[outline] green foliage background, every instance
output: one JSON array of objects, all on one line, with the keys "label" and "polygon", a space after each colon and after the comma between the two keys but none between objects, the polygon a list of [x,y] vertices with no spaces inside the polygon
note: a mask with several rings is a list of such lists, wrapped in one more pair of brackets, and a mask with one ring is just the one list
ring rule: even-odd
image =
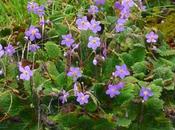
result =
[{"label": "green foliage background", "polygon": [[[0,61],[0,67],[4,69],[5,76],[0,76],[0,129],[5,130],[102,130],[174,130],[175,126],[175,57],[175,6],[172,0],[144,0],[147,7],[147,11],[140,13],[134,9],[126,31],[116,34],[111,31],[116,19],[118,18],[117,11],[114,10],[114,0],[107,0],[107,4],[103,7],[104,12],[99,13],[97,17],[105,26],[105,30],[100,36],[103,41],[107,43],[109,47],[108,52],[107,59],[98,66],[92,65],[93,55],[87,48],[87,41],[92,32],[86,31],[78,32],[74,23],[78,13],[84,14],[92,3],[91,0],[53,0],[53,4],[49,5],[46,0],[36,0],[36,2],[46,5],[46,19],[51,20],[51,25],[45,28],[44,39],[36,42],[43,48],[33,54],[25,54],[25,58],[30,61],[35,57],[35,61],[39,66],[35,71],[32,80],[33,86],[30,81],[19,82],[16,77],[18,73],[17,63],[19,58],[17,54],[13,57],[3,57]],[[36,15],[28,13],[26,8],[28,0],[0,0],[0,43],[6,45],[10,42],[15,46],[19,56],[25,44],[24,38],[24,31],[30,24],[37,25],[39,20]],[[84,106],[80,106],[76,101],[74,96],[69,97],[68,102],[64,105],[58,103],[57,97],[53,97],[53,93],[59,93],[63,88],[68,91],[72,89],[73,83],[72,79],[67,77],[65,70],[67,66],[67,62],[64,56],[65,48],[59,44],[61,39],[61,35],[67,34],[68,32],[72,33],[77,43],[81,43],[82,50],[80,51],[82,64],[83,76],[81,80],[87,87],[86,89],[92,92],[90,102]],[[105,93],[106,87],[112,73],[115,69],[115,65],[126,63],[132,75],[123,80],[126,84],[120,95],[111,100]],[[145,41],[145,34],[153,28],[159,35],[159,40],[156,46],[158,47],[157,52],[151,51]],[[142,103],[141,99],[139,95],[140,86],[147,86],[151,88],[154,94],[147,102]],[[73,64],[77,66],[80,65],[75,54]],[[89,59],[86,58],[90,55]]]}]

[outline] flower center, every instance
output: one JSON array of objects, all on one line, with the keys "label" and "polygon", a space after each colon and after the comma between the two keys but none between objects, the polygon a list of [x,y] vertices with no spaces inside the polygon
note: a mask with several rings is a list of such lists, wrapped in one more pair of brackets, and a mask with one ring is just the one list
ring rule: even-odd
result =
[{"label": "flower center", "polygon": [[32,35],[35,35],[36,31],[37,30],[33,30],[31,31]]},{"label": "flower center", "polygon": [[112,88],[112,92],[115,92],[115,90],[116,89]]},{"label": "flower center", "polygon": [[28,75],[28,72],[26,71],[22,72],[26,75]]},{"label": "flower center", "polygon": [[122,73],[125,71],[122,69],[120,69],[119,72]]},{"label": "flower center", "polygon": [[84,101],[85,99],[84,95],[83,97],[80,98]]},{"label": "flower center", "polygon": [[83,21],[81,23],[82,25],[86,25],[84,24],[87,22]]},{"label": "flower center", "polygon": [[149,92],[145,91],[142,93],[146,96],[149,94],[147,93]]},{"label": "flower center", "polygon": [[96,42],[95,38],[93,41],[92,39],[92,43],[94,43],[95,44]]},{"label": "flower center", "polygon": [[66,38],[66,41],[69,42],[71,40],[68,38]]},{"label": "flower center", "polygon": [[77,72],[71,72],[73,73],[73,77],[76,77],[77,76]]}]

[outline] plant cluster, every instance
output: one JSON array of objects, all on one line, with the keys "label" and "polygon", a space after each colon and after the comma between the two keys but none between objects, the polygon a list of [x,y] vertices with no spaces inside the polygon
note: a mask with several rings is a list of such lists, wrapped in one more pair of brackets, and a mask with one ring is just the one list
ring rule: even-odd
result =
[{"label": "plant cluster", "polygon": [[30,21],[24,29],[21,27],[12,30],[4,29],[0,31],[1,40],[0,49],[0,124],[1,129],[15,130],[90,130],[173,130],[175,122],[175,73],[175,50],[165,39],[164,34],[156,27],[147,25],[147,21],[143,21],[149,15],[147,10],[149,1],[142,2],[141,0],[121,0],[117,1],[109,0],[90,0],[84,1],[75,0],[67,2],[68,6],[63,3],[59,9],[64,5],[66,9],[63,12],[59,10],[59,16],[53,14],[52,9],[56,7],[54,1],[49,1],[43,5],[33,1],[27,3],[26,8]]}]

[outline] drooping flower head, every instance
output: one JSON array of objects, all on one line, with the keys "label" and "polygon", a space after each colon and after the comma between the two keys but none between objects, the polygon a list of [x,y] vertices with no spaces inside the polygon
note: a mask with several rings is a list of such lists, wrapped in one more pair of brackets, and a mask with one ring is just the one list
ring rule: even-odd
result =
[{"label": "drooping flower head", "polygon": [[120,66],[116,65],[116,70],[113,74],[113,76],[118,77],[120,77],[122,79],[131,74],[130,73],[128,70],[126,65],[124,64]]},{"label": "drooping flower head", "polygon": [[77,102],[81,103],[80,104],[80,105],[87,104],[88,103],[89,95],[85,94],[81,92],[77,94]]},{"label": "drooping flower head", "polygon": [[4,54],[4,52],[3,47],[0,43],[0,59]]},{"label": "drooping flower head", "polygon": [[100,21],[96,21],[95,19],[92,19],[90,23],[90,27],[89,28],[92,32],[97,33],[99,31],[101,31]]},{"label": "drooping flower head", "polygon": [[29,51],[34,52],[35,52],[41,47],[36,44],[31,44],[29,47]]},{"label": "drooping flower head", "polygon": [[91,5],[89,9],[88,8],[88,13],[93,15],[99,12],[98,7],[94,5]]},{"label": "drooping flower head", "polygon": [[150,33],[146,34],[146,39],[147,43],[156,43],[158,39],[158,35],[152,31]]},{"label": "drooping flower head", "polygon": [[15,48],[11,45],[9,43],[7,47],[5,47],[5,54],[9,55],[7,56],[12,56],[15,52]]},{"label": "drooping flower head", "polygon": [[76,24],[78,27],[78,29],[83,30],[88,30],[90,25],[89,21],[87,20],[87,16],[83,16],[85,17],[79,18],[76,20]]},{"label": "drooping flower head", "polygon": [[109,86],[108,84],[108,89],[106,90],[106,94],[110,96],[111,98],[115,97],[115,96],[120,94],[120,93],[117,87],[115,86],[117,85],[114,85],[110,84]]},{"label": "drooping flower head", "polygon": [[70,67],[70,69],[68,73],[67,72],[67,76],[72,77],[75,82],[79,77],[81,77],[82,76],[81,71],[79,67]]},{"label": "drooping flower head", "polygon": [[39,6],[38,5],[37,3],[33,2],[28,2],[27,8],[28,12],[35,12]]},{"label": "drooping flower head", "polygon": [[31,40],[29,41],[34,41],[36,39],[41,39],[41,35],[38,28],[34,27],[35,26],[30,26],[30,27],[25,33],[25,35]]},{"label": "drooping flower head", "polygon": [[19,65],[19,71],[21,72],[20,77],[20,79],[25,80],[30,80],[30,79],[33,75],[33,73],[29,66],[22,67],[24,66]]},{"label": "drooping flower head", "polygon": [[140,97],[142,97],[144,101],[147,101],[149,97],[153,96],[153,94],[150,88],[148,88],[142,87],[140,91]]},{"label": "drooping flower head", "polygon": [[61,95],[59,98],[61,100],[62,104],[63,104],[67,102],[67,99],[69,95],[69,93],[64,90],[62,90]]},{"label": "drooping flower head", "polygon": [[104,5],[106,1],[107,0],[94,0],[95,4],[98,5]]},{"label": "drooping flower head", "polygon": [[92,48],[94,52],[100,45],[102,43],[100,42],[100,38],[91,36],[89,38],[88,48]]},{"label": "drooping flower head", "polygon": [[73,39],[71,34],[66,34],[68,35],[64,35],[62,36],[63,40],[61,41],[61,45],[66,45],[69,49],[74,42],[74,39]]}]

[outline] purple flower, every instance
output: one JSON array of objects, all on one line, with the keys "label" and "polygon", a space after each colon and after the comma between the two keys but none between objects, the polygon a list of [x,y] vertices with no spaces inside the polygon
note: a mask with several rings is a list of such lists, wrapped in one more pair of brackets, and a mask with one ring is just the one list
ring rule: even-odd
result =
[{"label": "purple flower", "polygon": [[70,48],[73,43],[74,43],[74,39],[73,39],[71,34],[66,34],[68,35],[64,35],[62,36],[63,40],[61,41],[61,45],[65,45]]},{"label": "purple flower", "polygon": [[94,52],[96,50],[97,48],[98,47],[99,47],[101,43],[100,40],[100,38],[91,36],[89,38],[88,48],[92,48]]},{"label": "purple flower", "polygon": [[62,104],[63,104],[68,101],[67,100],[67,99],[69,95],[69,93],[64,90],[60,93],[63,95],[58,98],[61,100]]},{"label": "purple flower", "polygon": [[130,9],[128,8],[123,8],[120,13],[120,18],[124,19],[128,19],[130,15]]},{"label": "purple flower", "polygon": [[100,21],[97,21],[93,19],[94,20],[91,20],[89,29],[93,31],[91,32],[98,33],[96,32],[101,31]]},{"label": "purple flower", "polygon": [[21,72],[20,77],[20,79],[25,80],[30,80],[30,77],[34,76],[33,75],[32,69],[31,71],[29,66],[22,67],[20,64],[19,66],[19,71]]},{"label": "purple flower", "polygon": [[122,4],[125,8],[129,8],[134,6],[134,4],[135,4],[133,0],[122,0]]},{"label": "purple flower", "polygon": [[25,33],[26,36],[32,41],[34,41],[36,39],[41,39],[41,35],[39,31],[36,27],[32,26],[30,26],[30,27]]},{"label": "purple flower", "polygon": [[146,39],[147,43],[156,43],[158,39],[158,35],[152,31],[150,33],[146,34],[146,37],[147,41]]},{"label": "purple flower", "polygon": [[73,77],[74,82],[75,81],[80,77],[82,76],[81,72],[79,67],[70,67],[70,69],[68,73],[67,72],[67,76],[72,77]]},{"label": "purple flower", "polygon": [[121,66],[116,65],[116,70],[113,74],[116,78],[117,76],[121,78],[122,79],[126,76],[130,75],[130,72],[128,70],[126,65],[124,64]]},{"label": "purple flower", "polygon": [[36,44],[31,44],[29,47],[29,51],[34,52],[36,52],[40,47]]},{"label": "purple flower", "polygon": [[108,84],[108,90],[107,88],[106,93],[108,96],[109,94],[111,98],[115,97],[115,96],[120,94],[119,90],[120,90],[124,87],[124,83],[122,82],[117,83],[119,84],[114,85],[110,84],[109,86]]},{"label": "purple flower", "polygon": [[3,47],[0,43],[0,59],[4,54],[4,52]]},{"label": "purple flower", "polygon": [[88,30],[90,26],[90,24],[88,20],[87,21],[87,16],[83,16],[85,17],[79,18],[76,20],[76,23],[78,27],[78,29],[83,30]]},{"label": "purple flower", "polygon": [[115,28],[116,32],[123,32],[125,30],[125,26],[122,24],[116,24]]},{"label": "purple flower", "polygon": [[124,25],[126,21],[126,19],[123,19],[121,18],[117,20],[117,23],[115,27],[116,32],[123,32],[125,30],[125,26]]},{"label": "purple flower", "polygon": [[94,14],[93,15],[99,12],[98,7],[94,5],[91,5],[89,9],[88,8],[88,13],[90,14]]},{"label": "purple flower", "polygon": [[140,97],[143,97],[143,100],[146,101],[147,101],[149,97],[153,96],[153,94],[150,88],[148,88],[142,87],[140,91]]},{"label": "purple flower", "polygon": [[123,82],[119,82],[116,86],[117,89],[120,90],[124,87],[124,83]]},{"label": "purple flower", "polygon": [[107,0],[95,0],[93,1],[97,4],[95,5],[104,5],[106,1]]},{"label": "purple flower", "polygon": [[120,94],[120,93],[117,87],[115,86],[117,85],[113,85],[112,84],[108,85],[108,90],[107,88],[106,93],[108,96],[109,94],[111,98],[115,97],[115,96]]},{"label": "purple flower", "polygon": [[117,20],[117,24],[125,24],[127,20],[122,18],[120,18]]},{"label": "purple flower", "polygon": [[28,12],[35,12],[35,10],[39,7],[37,3],[33,2],[28,2],[27,8]]},{"label": "purple flower", "polygon": [[88,103],[89,95],[85,94],[81,92],[77,94],[77,102],[81,103],[80,104],[80,105],[87,104]]},{"label": "purple flower", "polygon": [[45,23],[44,19],[40,19],[39,25],[43,26],[44,24],[45,26],[46,21]]},{"label": "purple flower", "polygon": [[146,6],[143,5],[142,0],[137,1],[139,2],[140,9],[143,11],[146,11]]},{"label": "purple flower", "polygon": [[15,48],[11,45],[9,43],[7,47],[5,47],[5,52],[8,56],[12,56],[15,52]]},{"label": "purple flower", "polygon": [[119,3],[121,2],[116,1],[114,5],[115,8],[121,10],[123,9],[123,6]]},{"label": "purple flower", "polygon": [[45,12],[45,7],[43,6],[38,6],[34,11],[34,13],[38,15],[40,17],[44,16]]}]

